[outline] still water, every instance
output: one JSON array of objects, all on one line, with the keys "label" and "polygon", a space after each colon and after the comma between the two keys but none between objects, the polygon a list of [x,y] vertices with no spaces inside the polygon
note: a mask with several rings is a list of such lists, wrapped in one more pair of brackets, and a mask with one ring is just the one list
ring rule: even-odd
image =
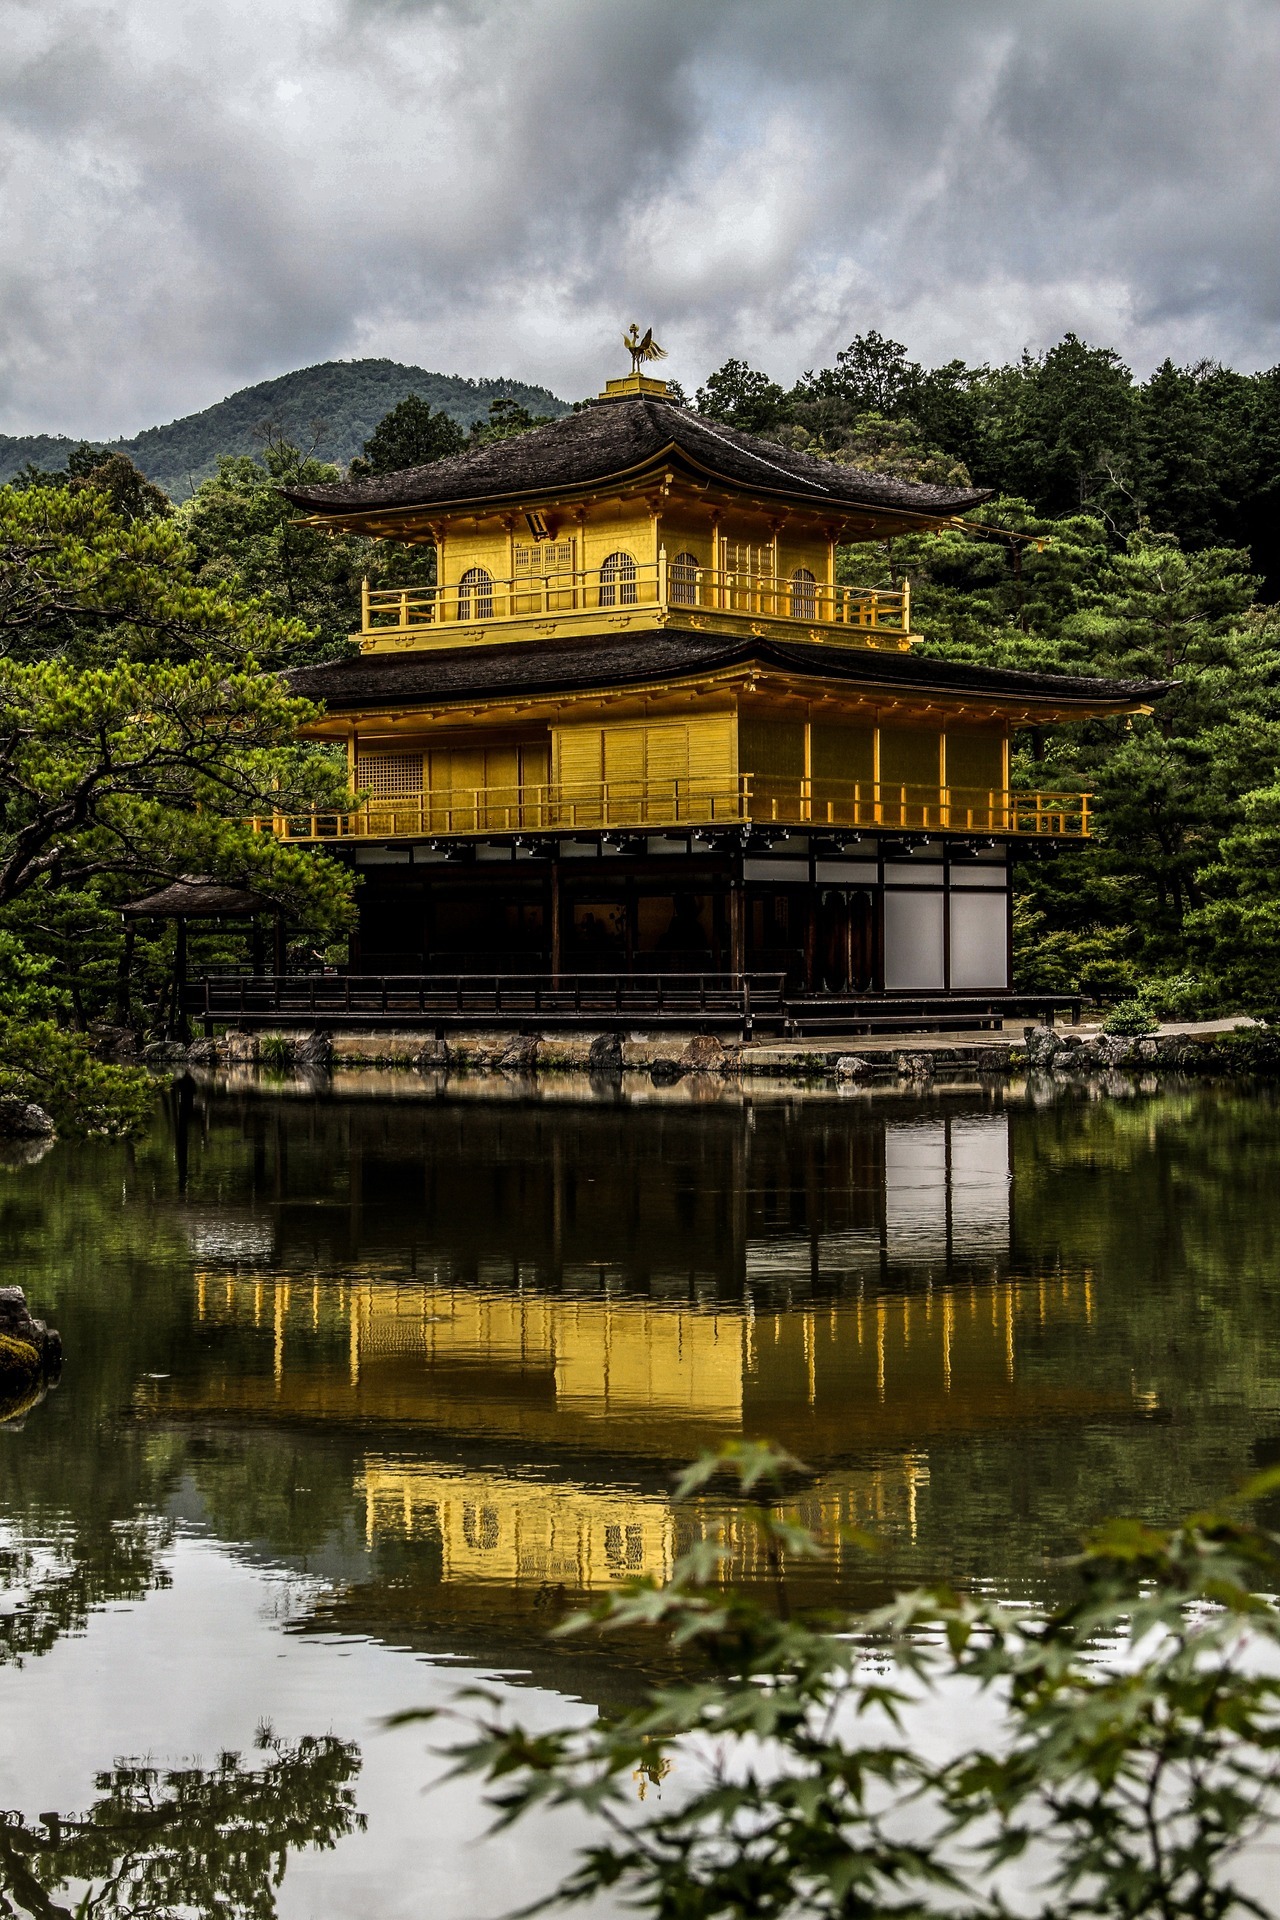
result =
[{"label": "still water", "polygon": [[516,1084],[399,1087],[368,1077],[324,1093],[282,1085],[180,1085],[141,1145],[63,1144],[0,1169],[0,1276],[63,1331],[68,1359],[62,1385],[0,1438],[0,1885],[19,1914],[71,1909],[91,1885],[104,1915],[182,1907],[234,1916],[484,1917],[549,1887],[578,1833],[557,1822],[480,1844],[486,1818],[470,1786],[445,1783],[428,1729],[384,1725],[401,1708],[442,1705],[480,1672],[536,1727],[630,1696],[645,1656],[546,1639],[563,1607],[639,1571],[661,1577],[689,1538],[717,1533],[742,1580],[756,1576],[750,1536],[729,1510],[672,1506],[672,1469],[732,1435],[779,1439],[817,1471],[800,1511],[816,1527],[868,1527],[883,1544],[873,1562],[846,1552],[826,1578],[855,1601],[942,1575],[1012,1596],[1048,1591],[1079,1530],[1109,1511],[1163,1517],[1212,1498],[1280,1451],[1280,1117],[1273,1095],[1197,1087],[1098,1100],[1078,1092],[943,1090],[926,1097],[563,1083],[541,1096]]}]

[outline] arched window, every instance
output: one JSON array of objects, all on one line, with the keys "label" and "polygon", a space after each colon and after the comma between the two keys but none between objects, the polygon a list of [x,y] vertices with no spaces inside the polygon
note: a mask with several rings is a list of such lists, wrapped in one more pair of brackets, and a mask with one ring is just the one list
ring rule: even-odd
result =
[{"label": "arched window", "polygon": [[459,581],[458,594],[458,616],[460,620],[493,618],[493,578],[485,568],[473,567],[466,570]]},{"label": "arched window", "polygon": [[790,617],[801,620],[815,620],[817,611],[816,577],[809,569],[802,567],[795,570],[791,576],[790,597]]},{"label": "arched window", "polygon": [[692,552],[679,552],[670,563],[668,578],[669,597],[673,604],[696,605],[698,563],[697,558]]},{"label": "arched window", "polygon": [[635,558],[625,551],[616,551],[606,558],[600,570],[600,606],[633,605],[637,603],[636,566]]}]

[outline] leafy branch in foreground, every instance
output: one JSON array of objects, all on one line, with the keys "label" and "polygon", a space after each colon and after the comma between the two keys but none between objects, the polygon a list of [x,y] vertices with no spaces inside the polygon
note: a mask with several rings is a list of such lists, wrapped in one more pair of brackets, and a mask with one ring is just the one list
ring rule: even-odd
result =
[{"label": "leafy branch in foreground", "polygon": [[[1007,1916],[1115,1916],[1120,1920],[1265,1912],[1234,1877],[1243,1848],[1275,1814],[1280,1761],[1280,1537],[1242,1517],[1239,1505],[1162,1530],[1131,1522],[1109,1523],[1071,1566],[1075,1592],[1058,1608],[1018,1611],[942,1589],[912,1592],[871,1613],[795,1619],[719,1584],[725,1551],[702,1542],[680,1561],[667,1588],[639,1580],[561,1631],[662,1632],[682,1654],[687,1678],[652,1692],[642,1706],[595,1724],[532,1734],[505,1721],[496,1698],[480,1690],[467,1696],[480,1728],[452,1750],[456,1772],[484,1777],[501,1828],[541,1808],[577,1808],[600,1832],[556,1893],[528,1913],[609,1895],[653,1916]],[[683,1498],[728,1472],[742,1495],[763,1487],[753,1515],[770,1557],[782,1563],[823,1548],[780,1514],[797,1461],[741,1445],[695,1465],[679,1489]],[[662,1782],[666,1804],[637,1805],[635,1782]],[[1247,1502],[1280,1484],[1271,1474],[1243,1491]]]}]

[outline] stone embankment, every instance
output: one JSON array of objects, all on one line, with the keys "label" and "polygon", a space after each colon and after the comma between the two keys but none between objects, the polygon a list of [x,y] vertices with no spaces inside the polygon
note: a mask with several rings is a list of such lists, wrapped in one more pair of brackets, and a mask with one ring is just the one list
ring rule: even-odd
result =
[{"label": "stone embankment", "polygon": [[321,1082],[335,1069],[390,1068],[419,1073],[499,1073],[516,1076],[563,1072],[596,1074],[645,1073],[659,1086],[697,1075],[810,1077],[843,1083],[926,1082],[941,1078],[1168,1070],[1191,1073],[1253,1071],[1263,1064],[1258,1048],[1273,1045],[1269,1031],[1246,1019],[1174,1025],[1149,1035],[1126,1037],[1086,1028],[1027,1028],[1017,1033],[884,1035],[867,1038],[725,1042],[705,1034],[517,1034],[501,1031],[450,1034],[447,1039],[406,1032],[328,1034],[296,1029],[261,1034],[233,1031],[183,1047],[151,1047],[144,1057],[157,1066],[272,1069]]}]

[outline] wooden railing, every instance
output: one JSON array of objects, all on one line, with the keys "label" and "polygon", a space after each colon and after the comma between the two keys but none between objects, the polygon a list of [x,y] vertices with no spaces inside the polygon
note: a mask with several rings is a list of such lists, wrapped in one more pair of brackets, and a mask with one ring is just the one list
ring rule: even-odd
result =
[{"label": "wooden railing", "polygon": [[423,1022],[452,1026],[498,1022],[505,1026],[624,1026],[640,1018],[657,1025],[728,1026],[750,1031],[755,1007],[778,1018],[783,1009],[784,977],[780,972],[724,974],[705,971],[684,973],[572,974],[553,979],[549,973],[411,974],[210,975],[185,989],[183,1011],[207,1025],[265,1026],[287,1018],[314,1026],[372,1025]]},{"label": "wooden railing", "polygon": [[1024,1016],[1051,1026],[1059,1009],[1080,1020],[1079,994],[1024,996],[998,990],[982,993],[867,992],[861,995],[789,992],[785,974],[779,970],[601,973],[551,975],[548,969],[538,972],[431,973],[221,974],[191,982],[182,992],[183,1012],[210,1033],[216,1025],[261,1029],[288,1023],[311,1029],[434,1027],[437,1031],[493,1026],[529,1031],[568,1029],[625,1031],[635,1026],[805,1033],[860,1033],[999,1028],[1006,1018]]},{"label": "wooden railing", "polygon": [[375,640],[439,629],[443,625],[482,625],[583,611],[608,613],[640,608],[743,614],[838,630],[867,644],[904,645],[910,626],[910,589],[869,591],[789,576],[706,568],[682,569],[670,565],[664,552],[656,562],[638,563],[626,573],[606,568],[475,579],[433,587],[371,588],[366,580],[362,587],[362,637]]},{"label": "wooden railing", "polygon": [[1090,836],[1089,795],[1050,792],[1016,793],[999,790],[743,775],[734,780],[604,781],[415,791],[364,797],[345,810],[258,816],[251,825],[290,841],[378,840],[613,829],[655,831],[738,824],[954,832],[1080,839]]}]

